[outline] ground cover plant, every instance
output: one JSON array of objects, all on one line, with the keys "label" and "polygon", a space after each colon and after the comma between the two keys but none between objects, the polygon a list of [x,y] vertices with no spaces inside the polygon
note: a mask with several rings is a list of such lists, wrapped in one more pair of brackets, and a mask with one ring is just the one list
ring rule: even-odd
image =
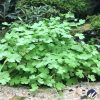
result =
[{"label": "ground cover plant", "polygon": [[[68,12],[65,16],[64,20],[62,20],[58,17],[47,19],[40,21],[37,23],[31,24],[31,25],[19,22],[12,23],[11,25],[6,23],[3,24],[8,25],[9,25],[10,28],[3,39],[0,42],[0,83],[4,85],[5,84],[14,85],[28,85],[31,87],[31,91],[34,91],[38,89],[38,87],[44,86],[53,87],[59,90],[63,89],[65,85],[70,85],[76,83],[81,79],[87,78],[88,80],[95,81],[95,75],[99,76],[100,74],[100,54],[96,49],[96,47],[92,45],[86,44],[82,41],[79,42],[75,41],[73,35],[70,34],[71,31],[76,28],[83,24],[84,24],[84,20],[79,20],[75,19],[73,14],[69,13]],[[79,37],[80,40],[84,38],[82,34],[77,32],[74,37]]]}]

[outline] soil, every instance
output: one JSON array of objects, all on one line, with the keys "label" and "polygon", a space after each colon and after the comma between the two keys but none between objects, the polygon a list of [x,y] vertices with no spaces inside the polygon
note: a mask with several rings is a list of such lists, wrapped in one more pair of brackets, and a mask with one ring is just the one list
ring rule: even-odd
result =
[{"label": "soil", "polygon": [[[27,87],[16,87],[2,86],[1,84],[0,89],[0,100],[100,100],[100,84],[99,82],[97,83],[81,83],[76,85],[70,86],[66,86],[64,90],[60,91],[55,90],[57,89],[45,88],[41,88],[37,91],[33,93],[29,91],[29,88]],[[91,89],[95,89],[95,90],[97,93],[95,98],[93,99],[87,99],[86,97],[88,89],[89,90]]]}]

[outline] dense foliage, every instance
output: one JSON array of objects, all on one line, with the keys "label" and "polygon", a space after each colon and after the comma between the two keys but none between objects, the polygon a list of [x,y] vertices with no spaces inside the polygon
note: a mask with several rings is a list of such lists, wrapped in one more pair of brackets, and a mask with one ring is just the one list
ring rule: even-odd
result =
[{"label": "dense foliage", "polygon": [[21,0],[17,2],[17,7],[18,7],[22,8],[24,5],[39,6],[47,4],[48,5],[57,7],[55,8],[59,10],[60,10],[61,13],[65,13],[69,11],[70,11],[74,13],[79,17],[86,17],[84,16],[89,15],[93,13],[94,9],[98,3],[99,2],[97,2],[94,0]]},{"label": "dense foliage", "polygon": [[48,18],[59,15],[60,13],[60,11],[56,9],[54,8],[56,7],[52,7],[49,5],[44,5],[38,6],[40,7],[34,6],[24,5],[23,7],[19,7],[17,8],[20,12],[21,13],[17,14],[17,18],[18,17],[23,21],[27,23],[32,23],[37,22],[45,18]]},{"label": "dense foliage", "polygon": [[[32,25],[30,25],[22,23],[13,23],[10,27],[10,29],[3,39],[1,40],[0,47],[0,62],[1,60],[0,69],[0,82],[1,84],[5,84],[7,83],[11,85],[20,85],[22,84],[31,86],[31,90],[34,91],[39,88],[42,84],[43,85],[51,87],[54,87],[60,90],[65,86],[63,85],[68,85],[76,83],[80,79],[87,78],[91,80],[91,81],[95,81],[95,75],[100,75],[100,55],[99,53],[93,45],[89,45],[84,43],[85,42],[80,42],[80,43],[75,41],[73,36],[70,34],[71,30],[78,27],[85,22],[83,21],[85,20],[79,20],[79,22],[76,20],[72,14],[69,13],[65,15],[66,20],[61,20],[60,17],[52,18],[50,18],[50,20],[46,19],[37,23],[35,23]],[[76,35],[75,36],[80,38],[81,39],[85,38],[84,37],[81,33],[76,33]]]}]

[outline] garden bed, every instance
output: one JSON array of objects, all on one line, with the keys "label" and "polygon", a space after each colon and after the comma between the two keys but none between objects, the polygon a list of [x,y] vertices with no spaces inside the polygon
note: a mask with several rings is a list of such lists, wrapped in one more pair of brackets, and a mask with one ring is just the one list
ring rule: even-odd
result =
[{"label": "garden bed", "polygon": [[[95,89],[94,92],[97,93],[95,100],[99,100],[100,96],[100,78],[99,80],[100,72],[100,14],[100,0],[67,0],[65,3],[65,0],[14,0],[1,0],[0,3],[0,85],[0,100],[79,100],[87,96],[87,92],[91,89]],[[91,82],[97,82],[95,83],[83,83],[88,81]],[[78,84],[77,83],[82,81],[82,84]],[[22,87],[15,87],[20,85]],[[70,84],[71,86],[65,87]],[[78,85],[72,85],[73,83]],[[28,85],[30,87],[24,87]],[[30,90],[33,91],[35,92],[30,92]],[[13,85],[14,87],[9,87]],[[42,87],[45,86],[46,88]]]}]

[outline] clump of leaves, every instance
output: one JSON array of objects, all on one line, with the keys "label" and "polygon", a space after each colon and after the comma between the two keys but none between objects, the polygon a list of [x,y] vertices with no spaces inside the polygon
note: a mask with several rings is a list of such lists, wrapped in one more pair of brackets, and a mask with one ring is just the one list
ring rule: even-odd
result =
[{"label": "clump of leaves", "polygon": [[20,13],[16,15],[23,21],[27,23],[30,23],[37,22],[45,18],[48,18],[59,15],[59,13],[60,15],[59,10],[54,9],[56,8],[52,6],[52,7],[49,5],[44,4],[46,5],[35,6],[25,5],[21,7],[16,8],[20,11]]},{"label": "clump of leaves", "polygon": [[[31,86],[31,91],[34,91],[38,89],[38,87],[45,85],[45,86],[54,87],[59,90],[63,89],[65,85],[69,85],[78,82],[78,79],[82,79],[86,77],[92,81],[95,81],[95,75],[100,75],[100,55],[99,53],[93,45],[89,45],[84,43],[85,42],[78,42],[74,41],[73,37],[70,33],[71,30],[79,26],[85,22],[83,20],[79,20],[79,22],[76,22],[69,19],[74,19],[74,16],[69,13],[65,15],[66,19],[62,21],[59,17],[54,18],[46,19],[37,23],[35,23],[32,25],[30,25],[22,23],[14,23],[11,25],[11,29],[5,36],[1,41],[0,46],[0,62],[1,60],[0,69],[0,82],[1,84],[5,84],[7,83],[11,85],[27,85]],[[76,33],[76,37],[77,35],[80,39],[84,38],[81,33]]]},{"label": "clump of leaves", "polygon": [[93,16],[88,16],[87,18],[89,21],[91,25],[91,28],[94,30],[100,30],[100,15],[95,15]]}]

